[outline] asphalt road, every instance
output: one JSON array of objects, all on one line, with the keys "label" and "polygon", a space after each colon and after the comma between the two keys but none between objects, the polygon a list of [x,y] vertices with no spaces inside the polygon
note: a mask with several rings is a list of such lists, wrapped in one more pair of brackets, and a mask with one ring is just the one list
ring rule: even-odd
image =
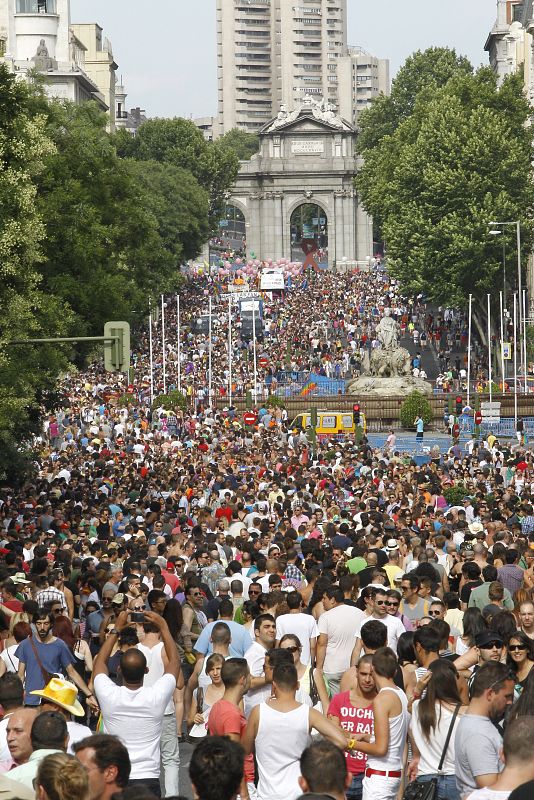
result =
[{"label": "asphalt road", "polygon": [[188,742],[184,742],[179,744],[180,756],[180,772],[179,776],[180,780],[180,795],[189,799],[192,800],[193,796],[188,770],[191,756],[194,746]]}]

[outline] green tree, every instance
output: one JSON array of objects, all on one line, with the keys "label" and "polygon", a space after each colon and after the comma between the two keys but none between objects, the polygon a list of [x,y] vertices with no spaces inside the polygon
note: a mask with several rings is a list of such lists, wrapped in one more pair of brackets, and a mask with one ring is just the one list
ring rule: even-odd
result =
[{"label": "green tree", "polygon": [[38,179],[37,207],[45,224],[46,237],[42,244],[44,260],[41,268],[45,284],[52,295],[63,299],[76,313],[76,333],[100,334],[105,321],[121,316],[133,322],[137,313],[146,308],[147,294],[155,294],[172,287],[179,262],[171,248],[167,249],[159,232],[159,222],[152,209],[147,186],[134,176],[127,163],[117,156],[114,145],[105,130],[105,118],[93,103],[79,105],[50,103],[47,107],[47,131],[55,146],[54,152],[47,155],[44,169]]},{"label": "green tree", "polygon": [[211,142],[204,139],[202,132],[191,121],[180,118],[148,120],[140,127],[136,136],[132,141],[127,141],[123,135],[115,139],[118,154],[123,157],[129,157],[142,161],[152,160],[173,165],[189,171],[209,194],[211,207],[211,224],[219,218],[224,202],[224,192],[234,183],[239,167],[239,160],[234,150],[219,141]]},{"label": "green tree", "polygon": [[460,69],[443,87],[431,93],[421,91],[410,114],[390,133],[366,153],[364,166],[357,182],[366,209],[380,222],[387,245],[389,267],[409,293],[423,293],[434,302],[463,306],[471,292],[481,302],[476,311],[479,321],[484,315],[485,293],[497,295],[502,283],[501,248],[488,233],[490,220],[523,220],[525,253],[531,245],[532,237],[529,220],[534,202],[534,188],[530,166],[532,151],[527,123],[529,112],[519,76],[511,76],[499,89],[491,69],[481,69],[473,76]]},{"label": "green tree", "polygon": [[130,159],[126,163],[130,173],[142,188],[146,206],[158,222],[158,230],[165,248],[172,257],[175,264],[196,257],[209,235],[209,196],[189,171],[171,164],[162,164],[152,160],[140,162]]},{"label": "green tree", "polygon": [[54,153],[54,144],[46,135],[46,119],[41,115],[33,116],[28,88],[9,74],[4,66],[0,66],[0,448],[2,455],[0,478],[11,477],[14,463],[21,467],[25,464],[19,442],[32,425],[35,431],[38,418],[38,409],[59,371],[67,366],[67,362],[61,348],[41,345],[11,345],[12,340],[48,336],[64,332],[69,319],[69,312],[56,297],[45,294],[42,290],[38,268],[43,256],[45,228],[37,208],[35,179],[43,168],[43,161]]},{"label": "green tree", "polygon": [[386,135],[392,135],[400,124],[413,113],[416,100],[422,92],[426,92],[429,99],[436,90],[446,85],[451,78],[459,74],[470,75],[473,71],[472,66],[467,58],[457,55],[454,49],[433,47],[423,51],[417,51],[408,58],[393,81],[390,96],[380,95],[360,116],[360,134],[358,138],[358,151],[363,154],[377,146]]},{"label": "green tree", "polygon": [[217,144],[221,147],[233,151],[239,160],[248,160],[259,151],[259,138],[258,134],[248,132],[238,128],[233,128],[217,140]]},{"label": "green tree", "polygon": [[421,417],[425,425],[429,425],[433,418],[432,408],[427,398],[421,393],[417,391],[412,391],[408,396],[402,405],[400,411],[400,419],[401,423],[404,428],[414,428],[414,422],[417,416]]}]

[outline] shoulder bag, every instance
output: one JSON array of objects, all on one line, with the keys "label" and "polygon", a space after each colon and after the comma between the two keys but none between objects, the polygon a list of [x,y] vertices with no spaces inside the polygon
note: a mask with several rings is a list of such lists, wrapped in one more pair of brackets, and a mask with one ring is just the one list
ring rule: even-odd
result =
[{"label": "shoulder bag", "polygon": [[438,774],[427,781],[423,782],[413,781],[404,789],[403,800],[437,800],[438,796],[438,779],[441,772],[452,734],[454,726],[461,704],[458,704],[454,711],[438,767]]},{"label": "shoulder bag", "polygon": [[44,687],[48,685],[48,684],[52,678],[56,677],[55,674],[48,672],[44,667],[40,658],[31,634],[29,640],[31,646],[37,663],[42,675],[44,682]]}]

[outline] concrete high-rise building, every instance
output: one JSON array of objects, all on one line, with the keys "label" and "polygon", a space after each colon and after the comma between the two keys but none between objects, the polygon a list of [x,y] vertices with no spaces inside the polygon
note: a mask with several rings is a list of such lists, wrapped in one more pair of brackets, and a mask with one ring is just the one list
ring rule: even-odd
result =
[{"label": "concrete high-rise building", "polygon": [[347,54],[338,59],[337,66],[339,97],[339,112],[341,117],[349,121],[357,128],[359,113],[370,105],[371,101],[380,94],[389,95],[390,87],[389,60],[375,57],[359,47],[349,47]]},{"label": "concrete high-rise building", "polygon": [[506,75],[516,72],[519,68],[524,71],[525,87],[531,101],[534,102],[534,75],[532,47],[533,42],[534,24],[533,4],[532,0],[497,0],[497,16],[496,21],[485,43],[485,49],[489,55],[490,64],[501,82]]},{"label": "concrete high-rise building", "polygon": [[290,109],[299,105],[307,95],[328,101],[336,112],[340,105],[338,78],[338,61],[347,51],[347,0],[217,0],[218,102],[217,136],[235,127],[254,132],[272,119],[283,104]]},{"label": "concrete high-rise building", "polygon": [[104,111],[108,106],[101,91],[85,70],[85,59],[88,48],[74,33],[70,24],[70,0],[0,0],[0,60],[13,72],[23,78],[33,69],[43,75],[45,88],[49,96],[78,103],[88,100],[95,100]]}]

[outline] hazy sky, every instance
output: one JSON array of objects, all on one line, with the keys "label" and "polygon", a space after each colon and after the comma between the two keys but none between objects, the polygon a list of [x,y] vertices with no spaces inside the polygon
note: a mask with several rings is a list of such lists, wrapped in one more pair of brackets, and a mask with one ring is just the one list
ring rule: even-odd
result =
[{"label": "hazy sky", "polygon": [[[216,111],[216,59],[215,0],[75,0],[71,0],[71,22],[98,22],[112,42],[115,59],[123,76],[128,94],[127,107],[143,107],[149,116],[196,116],[213,115]],[[349,0],[349,44],[362,46],[376,56],[390,59],[392,77],[410,53],[433,45],[454,47],[460,53],[468,56],[474,64],[487,63],[487,53],[482,49],[496,16],[496,0]]]}]

